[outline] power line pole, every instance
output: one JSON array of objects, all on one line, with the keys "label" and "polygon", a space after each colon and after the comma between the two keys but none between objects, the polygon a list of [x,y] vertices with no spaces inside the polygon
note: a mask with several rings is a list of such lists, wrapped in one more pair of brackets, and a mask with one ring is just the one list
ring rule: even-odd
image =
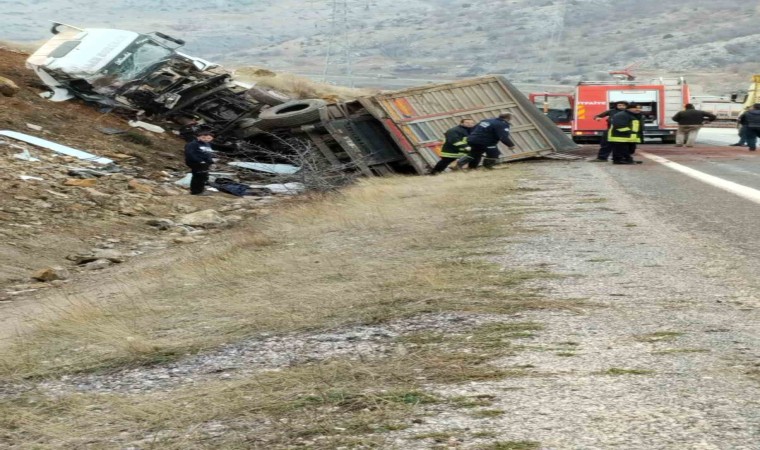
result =
[{"label": "power line pole", "polygon": [[342,75],[346,77],[349,86],[353,87],[353,64],[352,57],[351,38],[349,30],[350,18],[350,9],[348,0],[331,0],[331,11],[329,23],[328,38],[328,42],[322,76],[322,81],[326,82],[331,69],[336,69],[334,75]]}]

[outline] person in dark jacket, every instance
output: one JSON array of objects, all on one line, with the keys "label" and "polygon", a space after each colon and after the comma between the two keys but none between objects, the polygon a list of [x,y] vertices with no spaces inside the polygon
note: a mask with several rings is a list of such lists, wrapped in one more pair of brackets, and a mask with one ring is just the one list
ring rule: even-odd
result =
[{"label": "person in dark jacket", "polygon": [[191,169],[192,175],[190,187],[192,195],[200,195],[204,194],[205,186],[209,177],[209,169],[213,163],[211,143],[214,138],[213,134],[209,131],[201,131],[197,133],[196,140],[185,145],[185,163]]},{"label": "person in dark jacket", "polygon": [[685,144],[688,147],[694,147],[698,133],[705,121],[714,121],[717,117],[711,113],[695,109],[694,105],[689,103],[685,105],[685,109],[675,114],[671,119],[679,124],[676,136],[676,147],[680,147]]},{"label": "person in dark jacket", "polygon": [[[625,101],[616,102],[615,108],[607,110],[595,116],[594,115],[594,120],[600,120],[607,119],[607,129],[608,131],[611,125],[611,117],[618,112],[623,111],[627,108],[629,102]],[[602,135],[600,142],[600,147],[598,153],[597,158],[590,160],[593,162],[607,162],[612,151],[612,148],[607,139],[607,131]]]},{"label": "person in dark jacket", "polygon": [[466,162],[471,170],[477,168],[484,154],[483,167],[489,169],[493,168],[496,164],[500,155],[497,145],[501,142],[512,150],[515,146],[510,136],[510,125],[509,121],[513,116],[509,113],[502,113],[498,117],[484,120],[480,122],[476,125],[468,138],[468,142],[471,148]]},{"label": "person in dark jacket", "polygon": [[740,113],[737,119],[737,127],[739,139],[738,143],[730,144],[730,146],[747,146],[747,126],[742,124],[742,116],[746,113],[746,109]]},{"label": "person in dark jacket", "polygon": [[462,119],[458,125],[450,129],[445,132],[445,141],[442,147],[440,156],[441,158],[434,168],[430,172],[431,175],[435,175],[444,171],[451,163],[468,154],[470,150],[468,143],[468,137],[472,129],[475,125],[474,119]]},{"label": "person in dark jacket", "polygon": [[755,103],[750,110],[749,110],[740,117],[740,124],[746,127],[746,132],[747,144],[750,151],[755,151],[757,147],[757,141],[760,136],[760,103]]},{"label": "person in dark jacket", "polygon": [[612,148],[612,152],[613,164],[640,164],[641,162],[633,159],[637,144],[643,142],[643,120],[640,113],[640,106],[634,103],[630,103],[625,111],[616,113],[611,119],[611,125],[608,131],[608,140]]}]

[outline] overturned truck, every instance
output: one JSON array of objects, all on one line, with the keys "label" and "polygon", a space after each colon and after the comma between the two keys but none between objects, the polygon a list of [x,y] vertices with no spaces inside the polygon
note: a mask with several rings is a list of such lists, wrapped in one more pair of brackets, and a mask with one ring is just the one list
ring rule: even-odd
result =
[{"label": "overturned truck", "polygon": [[293,139],[302,139],[332,167],[359,171],[367,176],[394,173],[426,173],[437,162],[443,133],[463,118],[484,119],[505,111],[513,114],[512,131],[515,149],[502,148],[502,162],[577,149],[576,145],[530,103],[528,99],[503,77],[491,76],[383,93],[346,102],[330,103],[320,99],[290,99],[281,94],[235,80],[231,73],[218,65],[177,51],[185,42],[161,33],[142,34],[130,31],[107,29],[84,29],[56,23],[52,29],[54,36],[28,58],[27,64],[51,90],[46,96],[54,102],[78,98],[135,119],[144,119],[173,128],[187,137],[200,127],[214,131],[220,150],[235,155],[244,155],[250,159],[266,154],[267,162],[277,162],[277,152],[287,152],[289,147],[278,144]]}]

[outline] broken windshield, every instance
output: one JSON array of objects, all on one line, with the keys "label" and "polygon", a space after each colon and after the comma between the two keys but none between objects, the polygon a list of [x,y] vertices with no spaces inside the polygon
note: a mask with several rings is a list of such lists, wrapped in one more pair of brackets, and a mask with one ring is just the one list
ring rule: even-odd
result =
[{"label": "broken windshield", "polygon": [[148,38],[143,37],[138,39],[123,52],[98,75],[102,77],[104,76],[121,84],[139,78],[148,73],[148,71],[156,65],[169,59],[174,54],[172,50],[162,46]]}]

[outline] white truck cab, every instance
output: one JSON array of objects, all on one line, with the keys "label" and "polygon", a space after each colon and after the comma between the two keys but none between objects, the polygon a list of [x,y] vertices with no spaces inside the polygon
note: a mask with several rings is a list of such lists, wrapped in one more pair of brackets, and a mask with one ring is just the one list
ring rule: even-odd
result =
[{"label": "white truck cab", "polygon": [[122,30],[93,28],[83,29],[68,25],[57,23],[52,28],[54,36],[27,59],[27,66],[33,70],[52,91],[47,97],[54,101],[63,101],[78,96],[97,101],[99,96],[110,97],[126,84],[147,75],[174,57],[184,59],[190,62],[200,71],[217,66],[213,63],[176,52],[185,42],[159,33],[145,34]]}]

